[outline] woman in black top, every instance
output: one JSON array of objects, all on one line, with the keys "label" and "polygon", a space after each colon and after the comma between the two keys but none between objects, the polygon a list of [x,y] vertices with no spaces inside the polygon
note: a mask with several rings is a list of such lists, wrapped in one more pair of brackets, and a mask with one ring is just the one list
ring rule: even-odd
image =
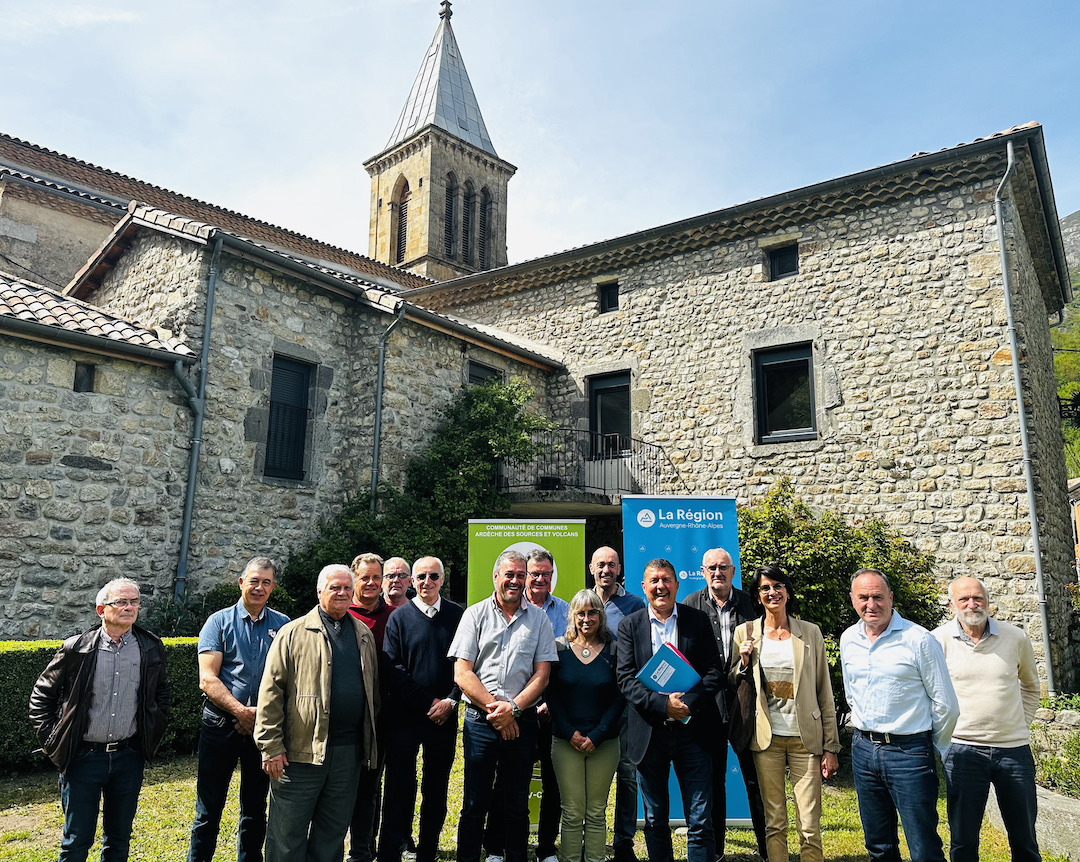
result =
[{"label": "woman in black top", "polygon": [[570,601],[566,635],[557,640],[559,661],[552,664],[551,677],[545,695],[553,720],[552,760],[562,797],[561,862],[604,862],[607,826],[605,814],[611,783],[619,761],[619,719],[625,703],[615,681],[615,653],[611,634],[607,627],[602,602],[592,590],[580,590]]}]

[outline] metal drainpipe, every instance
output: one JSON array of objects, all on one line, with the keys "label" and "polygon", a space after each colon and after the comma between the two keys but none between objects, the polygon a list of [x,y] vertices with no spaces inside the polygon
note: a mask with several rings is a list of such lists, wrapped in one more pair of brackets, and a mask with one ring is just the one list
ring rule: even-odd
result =
[{"label": "metal drainpipe", "polygon": [[1056,695],[1051,647],[1047,603],[1041,553],[1041,548],[1031,454],[1022,384],[1018,342],[1011,293],[1011,278],[1007,260],[1002,193],[1015,167],[1014,144],[1010,140],[1007,144],[1007,168],[995,194],[994,203],[1007,318],[1008,332],[1018,411],[1020,432],[1035,564],[1035,575],[1040,612],[1048,694],[1052,697]]},{"label": "metal drainpipe", "polygon": [[370,493],[370,512],[374,515],[376,508],[376,499],[379,471],[382,413],[382,403],[385,368],[386,347],[390,334],[401,322],[405,313],[406,303],[402,301],[398,306],[397,314],[394,320],[381,336],[379,343],[373,437],[372,475]]},{"label": "metal drainpipe", "polygon": [[215,305],[216,283],[218,275],[223,238],[219,232],[216,240],[209,270],[206,306],[199,366],[199,387],[197,393],[189,381],[181,374],[179,362],[174,367],[174,372],[189,396],[189,404],[194,420],[189,457],[188,474],[178,564],[174,584],[174,598],[179,601],[186,592],[189,547],[199,460],[203,441],[202,436],[212,318]]}]

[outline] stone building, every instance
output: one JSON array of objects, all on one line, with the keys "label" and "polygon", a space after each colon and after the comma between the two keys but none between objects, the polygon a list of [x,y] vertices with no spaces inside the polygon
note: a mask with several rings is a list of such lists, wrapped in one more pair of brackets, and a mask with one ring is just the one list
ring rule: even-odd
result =
[{"label": "stone building", "polygon": [[[783,476],[807,503],[855,518],[880,517],[938,560],[941,576],[967,572],[987,579],[1000,615],[1026,626],[1057,689],[1073,686],[1068,592],[1075,575],[1048,323],[1071,297],[1041,128],[1034,123],[959,146],[531,261],[505,266],[506,183],[515,169],[494,154],[444,9],[438,31],[387,148],[373,159],[370,258],[0,135],[0,298],[0,586],[13,590],[0,618],[0,636],[59,634],[71,629],[42,590],[59,589],[78,608],[103,570],[129,572],[159,589],[216,583],[256,552],[289,553],[353,490],[397,477],[406,459],[429,439],[438,411],[462,385],[492,374],[525,376],[538,392],[536,408],[554,422],[541,459],[501,474],[514,513],[532,517],[588,517],[594,539],[617,522],[624,492],[733,494],[743,503],[758,499]],[[45,310],[67,301],[127,328],[121,341],[156,339],[149,355],[75,336],[77,329],[25,300],[31,293]],[[98,368],[92,387],[75,391],[79,363]]]}]

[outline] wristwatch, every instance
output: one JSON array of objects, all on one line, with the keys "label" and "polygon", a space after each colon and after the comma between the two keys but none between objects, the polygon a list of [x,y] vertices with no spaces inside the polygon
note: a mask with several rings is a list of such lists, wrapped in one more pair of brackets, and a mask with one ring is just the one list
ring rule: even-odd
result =
[{"label": "wristwatch", "polygon": [[515,701],[511,700],[512,708],[512,715],[515,720],[519,719],[522,714],[521,708],[517,705]]}]

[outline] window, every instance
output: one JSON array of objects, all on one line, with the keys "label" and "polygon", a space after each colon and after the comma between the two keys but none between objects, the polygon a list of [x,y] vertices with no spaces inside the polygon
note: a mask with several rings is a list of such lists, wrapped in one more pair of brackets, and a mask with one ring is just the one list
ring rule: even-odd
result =
[{"label": "window", "polygon": [[76,362],[75,366],[73,386],[73,391],[77,393],[90,393],[94,392],[96,370],[96,366],[92,364],[80,362]]},{"label": "window", "polygon": [[490,264],[488,252],[488,232],[490,221],[491,197],[486,188],[481,191],[478,215],[478,229],[477,238],[479,269],[486,270],[490,268]]},{"label": "window", "polygon": [[402,189],[397,207],[397,213],[395,263],[402,264],[406,258],[408,235],[408,212],[411,195],[407,181]]},{"label": "window", "polygon": [[596,458],[618,457],[630,451],[631,433],[630,392],[630,372],[620,372],[588,378],[589,393],[591,457]]},{"label": "window", "polygon": [[500,370],[471,360],[468,363],[468,381],[470,385],[481,385],[492,379],[502,382],[504,373]]},{"label": "window", "polygon": [[275,356],[273,364],[265,466],[263,475],[291,479],[303,479],[306,441],[309,414],[308,403],[312,366],[285,357]]},{"label": "window", "polygon": [[600,313],[606,313],[618,310],[619,306],[619,283],[616,281],[604,283],[598,285],[598,295],[599,309]]},{"label": "window", "polygon": [[473,213],[475,201],[475,195],[471,183],[467,182],[465,188],[463,196],[461,248],[461,257],[464,263],[471,264],[473,259],[472,251],[473,245]]},{"label": "window", "polygon": [[770,275],[770,280],[777,280],[798,274],[798,248],[797,243],[773,249],[768,252]]},{"label": "window", "polygon": [[813,383],[812,344],[806,344],[756,351],[753,355],[753,365],[757,439],[760,444],[817,438],[815,404]]},{"label": "window", "polygon": [[448,259],[454,259],[454,226],[456,206],[457,184],[455,174],[451,173],[447,175],[444,214],[444,256]]}]

